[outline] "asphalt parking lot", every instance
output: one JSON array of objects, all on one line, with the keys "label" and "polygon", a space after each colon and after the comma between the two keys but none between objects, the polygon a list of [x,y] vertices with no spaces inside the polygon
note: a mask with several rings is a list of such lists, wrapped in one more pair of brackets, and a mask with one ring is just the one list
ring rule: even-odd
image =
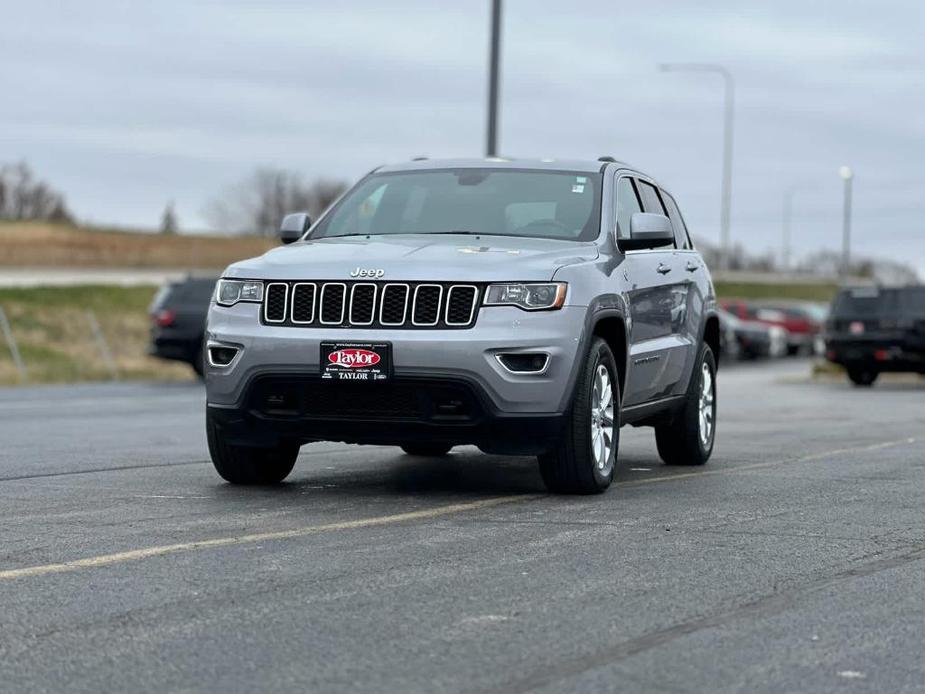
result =
[{"label": "asphalt parking lot", "polygon": [[706,469],[665,468],[657,458],[651,429],[623,430],[617,485],[603,496],[578,498],[545,495],[534,460],[485,456],[472,449],[457,449],[448,460],[419,460],[390,448],[319,444],[306,447],[289,482],[271,489],[240,489],[223,484],[208,464],[203,428],[203,392],[201,386],[120,384],[0,389],[0,691],[377,691],[432,692],[609,691],[632,692],[924,691],[925,676],[925,381],[884,382],[867,391],[840,382],[810,383],[806,362],[780,362],[721,370],[717,447]]}]

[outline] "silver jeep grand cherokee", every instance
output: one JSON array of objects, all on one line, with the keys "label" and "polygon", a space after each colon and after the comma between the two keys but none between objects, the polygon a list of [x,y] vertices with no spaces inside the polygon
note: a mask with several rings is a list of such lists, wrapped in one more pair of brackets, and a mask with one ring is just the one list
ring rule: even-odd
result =
[{"label": "silver jeep grand cherokee", "polygon": [[473,444],[488,453],[536,456],[547,488],[562,493],[592,493],[606,490],[613,478],[621,424],[654,426],[659,455],[667,464],[700,465],[708,460],[714,443],[719,329],[710,274],[691,242],[674,199],[649,177],[606,156],[598,161],[422,160],[376,169],[359,182],[312,225],[305,213],[286,216],[280,234],[286,246],[229,266],[218,285],[207,323],[207,433],[211,456],[218,473],[230,483],[251,484],[279,482],[291,472],[301,445],[320,440],[400,446],[409,455],[441,456],[456,445]]}]

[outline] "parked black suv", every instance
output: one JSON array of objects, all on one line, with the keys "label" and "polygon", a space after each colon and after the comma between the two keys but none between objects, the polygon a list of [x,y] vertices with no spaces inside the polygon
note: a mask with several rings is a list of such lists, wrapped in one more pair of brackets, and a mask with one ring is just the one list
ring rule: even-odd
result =
[{"label": "parked black suv", "polygon": [[851,381],[860,386],[870,386],[882,372],[916,372],[925,375],[925,286],[912,286],[893,288],[871,286],[842,289],[834,300],[826,331],[826,356],[829,361],[844,366]]},{"label": "parked black suv", "polygon": [[197,374],[202,378],[204,365],[202,349],[206,319],[217,277],[191,277],[181,281],[170,282],[162,286],[155,296],[149,309],[151,321],[151,342],[148,354],[164,359],[189,363]]}]

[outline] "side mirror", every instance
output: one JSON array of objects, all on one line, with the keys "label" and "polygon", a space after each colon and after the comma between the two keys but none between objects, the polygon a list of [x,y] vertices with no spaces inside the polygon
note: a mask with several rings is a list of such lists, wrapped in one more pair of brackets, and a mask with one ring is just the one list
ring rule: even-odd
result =
[{"label": "side mirror", "polygon": [[279,236],[283,244],[288,244],[298,240],[308,231],[311,225],[311,220],[309,214],[305,213],[294,213],[285,216],[282,221],[279,232]]},{"label": "side mirror", "polygon": [[661,214],[640,212],[632,214],[630,226],[630,237],[618,239],[619,248],[625,251],[655,248],[674,244],[674,232],[669,218]]}]

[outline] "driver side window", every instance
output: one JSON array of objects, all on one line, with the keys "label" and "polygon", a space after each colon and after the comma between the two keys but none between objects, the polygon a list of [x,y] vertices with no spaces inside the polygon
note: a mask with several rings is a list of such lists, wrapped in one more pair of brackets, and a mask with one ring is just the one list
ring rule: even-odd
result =
[{"label": "driver side window", "polygon": [[621,177],[617,183],[617,234],[618,238],[629,238],[630,234],[630,222],[633,214],[642,211],[642,206],[633,181],[630,177]]}]

